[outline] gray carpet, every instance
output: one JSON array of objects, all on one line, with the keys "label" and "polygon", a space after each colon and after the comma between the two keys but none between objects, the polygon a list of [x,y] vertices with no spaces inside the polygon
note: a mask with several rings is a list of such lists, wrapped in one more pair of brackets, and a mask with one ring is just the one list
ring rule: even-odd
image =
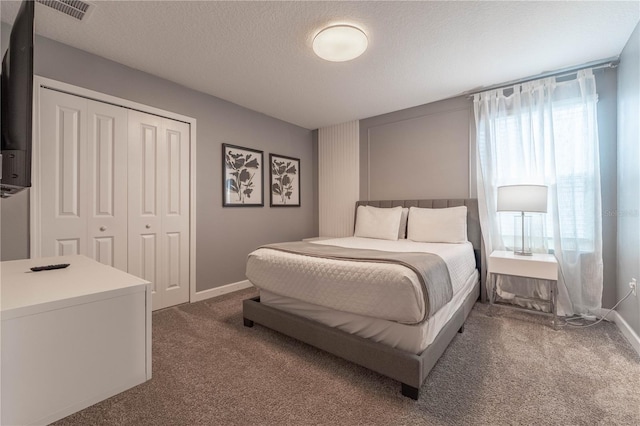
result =
[{"label": "gray carpet", "polygon": [[402,397],[399,383],[257,325],[250,329],[242,326],[241,300],[253,296],[256,291],[247,290],[223,297],[167,309],[153,314],[153,380],[59,421],[55,425],[247,425],[251,424],[472,425],[549,425],[640,425],[640,358],[613,324],[605,323],[586,329],[569,329],[555,332],[544,324],[541,316],[477,304],[467,321],[465,332],[457,336],[426,380],[418,402]]}]

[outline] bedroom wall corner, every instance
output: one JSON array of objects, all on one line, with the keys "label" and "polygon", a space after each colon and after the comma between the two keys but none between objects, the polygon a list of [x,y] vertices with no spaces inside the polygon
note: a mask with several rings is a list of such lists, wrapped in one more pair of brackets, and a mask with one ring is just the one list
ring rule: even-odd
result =
[{"label": "bedroom wall corner", "polygon": [[313,228],[315,231],[315,235],[319,235],[319,177],[318,145],[318,129],[312,130],[312,144],[313,170],[313,191],[314,195],[313,200],[316,207],[313,211]]},{"label": "bedroom wall corner", "polygon": [[319,236],[328,237],[341,237],[353,235],[355,203],[359,198],[360,153],[359,148],[359,121],[352,121],[336,125],[318,129],[318,194],[319,216]]},{"label": "bedroom wall corner", "polygon": [[[640,164],[640,92],[640,24],[638,24],[632,34],[621,54],[618,70],[617,123],[617,187],[617,208],[614,216],[617,223],[617,295],[620,300],[629,292],[628,284],[633,277],[640,281],[640,173],[638,165]],[[618,313],[635,333],[636,338],[640,333],[640,296],[631,296],[617,308]]]},{"label": "bedroom wall corner", "polygon": [[616,180],[617,160],[616,156],[617,144],[617,69],[611,68],[605,68],[594,71],[598,96],[597,112],[598,116],[598,129],[600,165],[602,219],[602,232],[603,282],[602,307],[610,308],[616,304],[616,218],[605,213],[613,211],[617,208],[617,185]]}]

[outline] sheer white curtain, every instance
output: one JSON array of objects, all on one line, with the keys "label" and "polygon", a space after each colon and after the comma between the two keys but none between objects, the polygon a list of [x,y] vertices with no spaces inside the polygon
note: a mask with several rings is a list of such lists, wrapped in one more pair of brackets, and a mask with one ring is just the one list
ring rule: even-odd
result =
[{"label": "sheer white curtain", "polygon": [[[474,95],[474,107],[477,130],[478,194],[481,221],[487,252],[509,248],[513,239],[513,217],[496,211],[497,187],[502,185],[527,183],[548,185],[549,189],[548,213],[540,217],[533,235],[538,235],[535,251],[545,252],[551,248],[558,259],[561,271],[558,287],[558,313],[562,315],[585,314],[601,307],[603,273],[600,176],[597,119],[597,96],[594,76],[590,69],[578,72],[575,79],[565,81],[549,78],[526,83],[508,88],[489,91]],[[539,282],[514,279],[501,281],[498,288],[502,297],[511,298],[515,295],[547,297],[547,286]]]}]

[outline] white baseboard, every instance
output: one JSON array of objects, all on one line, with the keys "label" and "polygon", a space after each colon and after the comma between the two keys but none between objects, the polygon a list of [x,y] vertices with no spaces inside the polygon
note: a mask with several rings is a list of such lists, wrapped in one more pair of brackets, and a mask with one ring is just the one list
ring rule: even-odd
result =
[{"label": "white baseboard", "polygon": [[635,350],[640,356],[640,336],[636,333],[619,313],[614,311],[609,315],[613,315],[614,321],[623,334],[627,339]]},{"label": "white baseboard", "polygon": [[[625,320],[618,312],[615,310],[608,314],[605,320],[614,322],[617,326],[621,332],[640,356],[640,337],[630,326]],[[602,308],[596,312],[594,312],[599,318],[606,313],[609,309]]]},{"label": "white baseboard", "polygon": [[195,293],[190,301],[192,303],[204,300],[237,291],[252,287],[253,285],[247,280],[241,281],[206,290],[200,291]]}]

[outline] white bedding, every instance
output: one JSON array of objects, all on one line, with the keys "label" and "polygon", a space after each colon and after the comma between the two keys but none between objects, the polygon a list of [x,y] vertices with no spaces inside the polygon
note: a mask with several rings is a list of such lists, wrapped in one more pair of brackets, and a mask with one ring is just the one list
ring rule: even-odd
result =
[{"label": "white bedding", "polygon": [[[381,263],[369,263],[317,258],[262,248],[250,253],[247,264],[247,277],[258,288],[280,296],[285,296],[303,302],[353,314],[408,324],[417,324],[424,318],[425,309],[420,282],[412,270],[400,265]],[[313,243],[367,249],[402,252],[422,252],[438,254],[445,262],[450,272],[454,298],[475,271],[475,259],[471,243],[451,244],[425,243],[402,240],[395,241],[353,237],[314,241]]]},{"label": "white bedding", "polygon": [[452,300],[441,308],[438,312],[426,321],[419,324],[409,325],[340,311],[304,302],[288,297],[275,294],[265,290],[260,290],[260,302],[265,305],[306,318],[379,343],[415,354],[420,354],[433,342],[442,328],[453,316],[463,303],[467,295],[471,293],[478,281],[479,275],[475,269],[459,291],[453,295]]}]

